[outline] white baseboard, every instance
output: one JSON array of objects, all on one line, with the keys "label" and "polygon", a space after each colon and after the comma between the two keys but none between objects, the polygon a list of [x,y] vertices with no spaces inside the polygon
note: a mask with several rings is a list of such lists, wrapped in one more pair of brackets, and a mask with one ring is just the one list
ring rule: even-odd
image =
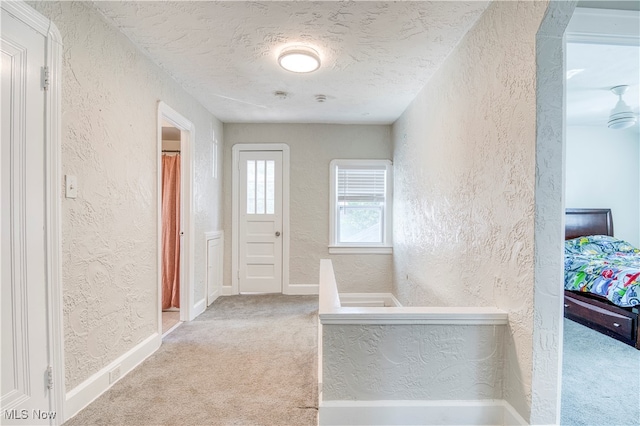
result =
[{"label": "white baseboard", "polygon": [[403,306],[399,300],[391,293],[387,293],[389,294],[391,306],[401,307]]},{"label": "white baseboard", "polygon": [[401,307],[401,304],[392,293],[339,293],[340,302],[342,307]]},{"label": "white baseboard", "polygon": [[[284,289],[283,294],[290,295],[319,295],[319,284],[290,284]],[[221,296],[227,296],[239,294],[233,292],[233,288],[230,286],[222,286],[221,291]]]},{"label": "white baseboard", "polygon": [[319,425],[466,425],[527,425],[526,421],[504,400],[457,400],[424,401],[402,400],[354,401],[340,400],[342,401],[321,401],[319,407]]},{"label": "white baseboard", "polygon": [[[64,421],[68,420],[74,416],[105,392],[115,383],[136,367],[157,350],[161,344],[161,337],[158,333],[154,333],[146,339],[127,352],[93,375],[72,390],[66,393],[64,412],[65,417]],[[119,367],[120,372],[119,377],[112,382],[110,380],[110,372]]]},{"label": "white baseboard", "polygon": [[319,295],[319,284],[290,284],[284,292],[284,294],[291,295]]},{"label": "white baseboard", "polygon": [[504,425],[526,425],[530,424],[515,410],[515,408],[506,401],[503,401],[505,406],[504,421]]},{"label": "white baseboard", "polygon": [[211,295],[207,297],[207,307],[211,305],[221,294],[221,291],[219,287],[215,292]]},{"label": "white baseboard", "polygon": [[203,298],[194,305],[193,312],[193,318],[190,319],[192,320],[194,319],[205,311],[207,306],[206,299],[207,298]]}]

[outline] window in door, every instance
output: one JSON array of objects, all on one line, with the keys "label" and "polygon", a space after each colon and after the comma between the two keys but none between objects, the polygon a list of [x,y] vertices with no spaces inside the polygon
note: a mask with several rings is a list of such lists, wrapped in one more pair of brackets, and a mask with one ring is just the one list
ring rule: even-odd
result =
[{"label": "window in door", "polygon": [[275,161],[271,160],[247,160],[247,214],[274,214],[275,208]]}]

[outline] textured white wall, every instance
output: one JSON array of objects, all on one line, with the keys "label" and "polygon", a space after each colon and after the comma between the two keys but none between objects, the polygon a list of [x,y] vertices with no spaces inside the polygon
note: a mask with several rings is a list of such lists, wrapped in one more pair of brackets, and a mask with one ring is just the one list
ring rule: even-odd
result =
[{"label": "textured white wall", "polygon": [[205,249],[204,232],[221,228],[221,181],[211,178],[211,134],[214,127],[221,142],[222,124],[181,89],[171,78],[136,49],[127,38],[107,25],[87,2],[29,2],[33,7],[52,20],[61,32],[64,44],[62,78],[62,173],[77,175],[79,194],[77,199],[62,199],[62,271],[63,281],[66,387],[68,391],[157,331],[158,302],[157,251],[157,104],[161,99],[194,123],[196,127],[194,180],[195,252],[195,301],[205,296]]},{"label": "textured white wall", "polygon": [[612,130],[605,127],[585,126],[566,126],[566,208],[611,208],[614,222],[614,232],[616,237],[623,239],[636,246],[640,245],[639,219],[640,215],[640,169],[638,161],[640,154],[640,140],[637,129]]},{"label": "textured white wall", "polygon": [[504,362],[503,339],[506,326],[452,325],[333,325],[323,324],[323,365],[322,380],[323,400],[457,400],[502,399],[502,381]]},{"label": "textured white wall", "polygon": [[[329,164],[332,159],[345,158],[392,159],[390,126],[376,125],[281,124],[225,124],[224,182],[225,194],[225,234],[231,236],[231,147],[238,143],[284,143],[290,146],[290,284],[318,284],[319,259],[330,258],[333,262],[339,292],[387,292],[391,290],[392,272],[392,255],[329,255]],[[231,238],[225,238],[225,285],[231,286]]]},{"label": "textured white wall", "polygon": [[529,418],[531,400],[533,313],[535,144],[536,140],[536,68],[535,37],[547,6],[547,2],[493,2],[393,127],[395,184],[394,215],[394,292],[404,306],[496,306],[509,312],[509,325],[505,340],[505,373],[503,396],[525,419]]}]

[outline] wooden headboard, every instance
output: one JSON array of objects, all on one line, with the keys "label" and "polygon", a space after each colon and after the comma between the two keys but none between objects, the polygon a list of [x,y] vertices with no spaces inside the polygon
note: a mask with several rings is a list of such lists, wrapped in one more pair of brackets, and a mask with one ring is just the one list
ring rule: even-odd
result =
[{"label": "wooden headboard", "polygon": [[565,240],[576,238],[581,236],[596,235],[606,235],[613,236],[613,226],[611,209],[581,209],[576,208],[572,209],[566,209],[565,222]]}]

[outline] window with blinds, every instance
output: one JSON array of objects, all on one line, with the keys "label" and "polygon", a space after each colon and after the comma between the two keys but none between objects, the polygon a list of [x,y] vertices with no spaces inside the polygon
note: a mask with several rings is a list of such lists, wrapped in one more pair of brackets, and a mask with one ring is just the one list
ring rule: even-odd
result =
[{"label": "window with blinds", "polygon": [[336,246],[387,246],[390,239],[390,184],[389,177],[391,165],[388,160],[333,160],[332,165],[332,244]]},{"label": "window with blinds", "polygon": [[386,171],[386,167],[346,166],[343,167],[337,166],[338,197],[339,201],[368,202],[385,202]]}]

